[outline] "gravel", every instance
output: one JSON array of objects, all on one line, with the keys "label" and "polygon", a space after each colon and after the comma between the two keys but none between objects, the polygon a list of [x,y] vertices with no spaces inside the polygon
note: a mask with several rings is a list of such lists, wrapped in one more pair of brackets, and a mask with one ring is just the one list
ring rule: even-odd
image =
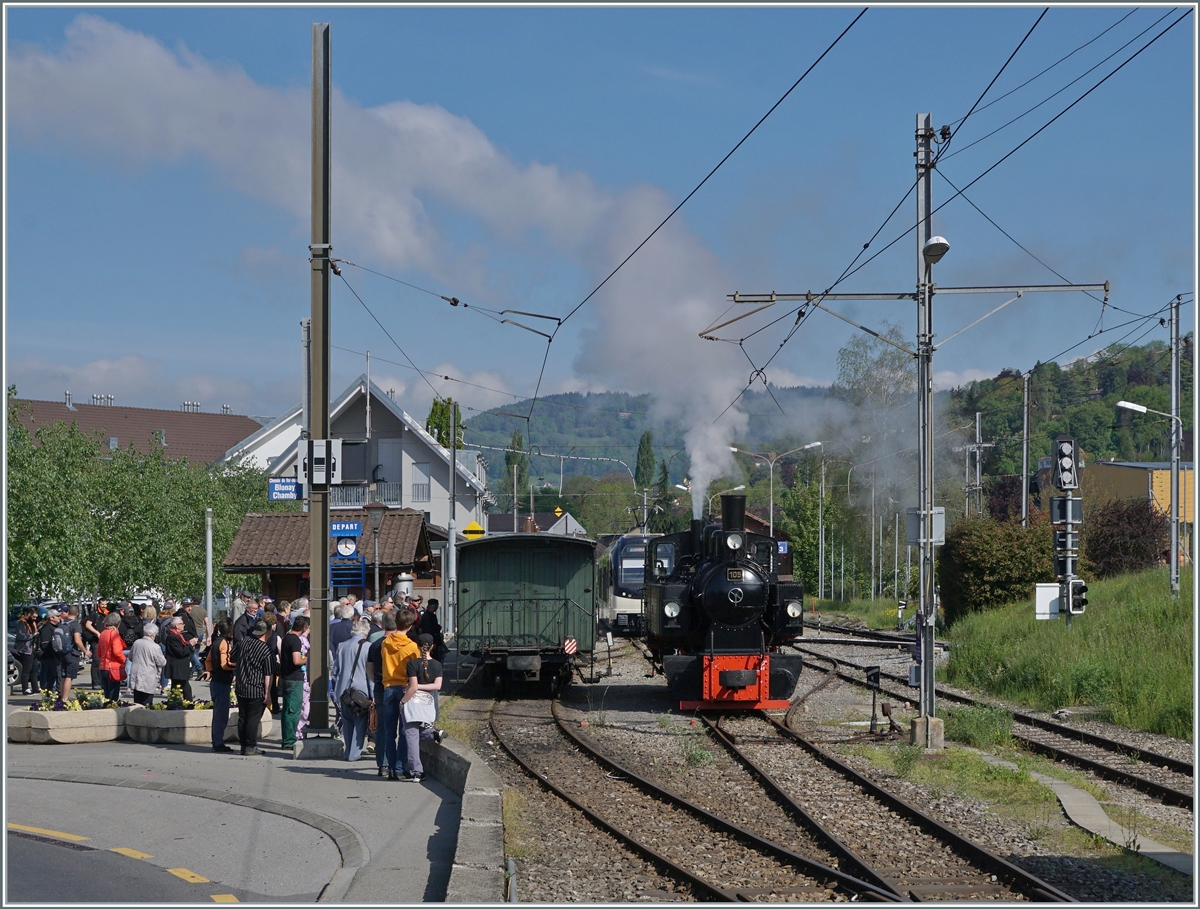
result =
[{"label": "gravel", "polygon": [[[789,848],[835,867],[837,862],[815,844],[802,842],[784,811],[757,788],[741,785],[747,771],[714,744],[705,744],[689,716],[680,714],[660,675],[650,676],[650,664],[627,642],[616,642],[612,673],[595,685],[572,684],[563,694],[562,710],[618,760],[724,815],[721,804],[750,829],[769,839],[781,838],[791,824]],[[506,817],[509,848],[523,842],[526,854],[516,856],[520,900],[609,902],[694,900],[689,887],[664,875],[653,865],[600,831],[585,817],[531,779],[492,743],[477,748],[519,800]],[[1192,901],[1192,880],[1107,848],[1082,847],[1078,855],[1050,854],[1033,829],[1000,816],[986,803],[940,791],[935,793],[870,766],[863,758],[838,756],[936,819],[1078,899],[1086,901]],[[865,732],[871,713],[871,695],[857,686],[835,682],[806,698],[793,716],[807,736],[839,742]],[[1096,781],[1118,806],[1138,809],[1148,820],[1192,833],[1192,814],[1184,809],[1170,808],[1124,788]],[[1191,746],[1090,722],[1077,724],[1112,737],[1167,754],[1189,758]],[[836,652],[857,662],[883,665],[885,672],[905,673],[910,659],[905,652],[875,649],[859,653],[841,646]],[[579,779],[596,811],[611,809],[621,790],[610,778]],[[796,695],[799,700],[826,675],[806,668]],[[915,711],[913,703],[882,697],[894,706],[894,716],[904,724]],[[840,823],[853,823],[854,810],[825,812]],[[720,866],[723,858],[711,853],[699,862]],[[597,671],[607,669],[607,653],[597,654]],[[722,801],[721,792],[737,792],[734,806]],[[797,788],[811,787],[811,777],[797,777]],[[1047,822],[1065,827],[1065,819],[1056,816]],[[814,808],[829,807],[817,796]],[[482,730],[481,743],[492,737]],[[669,840],[672,827],[662,833]]]}]

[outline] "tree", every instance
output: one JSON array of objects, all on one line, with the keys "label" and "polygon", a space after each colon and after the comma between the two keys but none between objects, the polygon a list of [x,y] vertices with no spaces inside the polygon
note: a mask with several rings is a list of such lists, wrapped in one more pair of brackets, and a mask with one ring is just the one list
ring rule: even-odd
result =
[{"label": "tree", "polygon": [[[916,361],[911,355],[878,338],[856,333],[838,353],[838,378],[830,390],[844,398],[855,407],[866,405],[873,410],[889,408],[912,396],[916,389]],[[905,343],[906,339],[899,325],[885,323],[882,335],[897,343]]]},{"label": "tree", "polygon": [[505,453],[505,475],[500,479],[499,488],[507,491],[509,496],[509,511],[513,506],[511,495],[519,499],[521,492],[529,483],[529,458],[524,449],[524,441],[520,431],[514,431],[510,444],[510,450]]},{"label": "tree", "polygon": [[638,490],[648,488],[654,483],[655,459],[653,449],[653,432],[647,429],[641,435],[638,447],[635,465],[635,483]]},{"label": "tree", "polygon": [[452,399],[434,398],[426,423],[426,430],[445,447],[449,448],[453,417],[457,411],[458,417],[458,433],[457,448],[463,448],[463,428],[461,411],[457,403]]},{"label": "tree", "polygon": [[660,463],[658,479],[655,487],[654,506],[649,521],[649,532],[654,533],[677,533],[687,530],[690,526],[691,512],[689,503],[680,504],[679,497],[670,480],[667,462],[664,458]]},{"label": "tree", "polygon": [[201,592],[204,582],[205,546],[205,508],[213,508],[213,540],[217,563],[213,584],[239,583],[219,570],[221,554],[227,551],[247,512],[297,510],[298,504],[267,501],[267,477],[263,471],[235,463],[213,469],[166,457],[162,448],[143,453],[132,446],[111,452],[100,444],[99,434],[83,434],[75,424],[52,423],[31,436],[21,421],[11,388],[8,403],[8,602],[19,603],[35,597],[127,596],[148,588],[174,594]]}]

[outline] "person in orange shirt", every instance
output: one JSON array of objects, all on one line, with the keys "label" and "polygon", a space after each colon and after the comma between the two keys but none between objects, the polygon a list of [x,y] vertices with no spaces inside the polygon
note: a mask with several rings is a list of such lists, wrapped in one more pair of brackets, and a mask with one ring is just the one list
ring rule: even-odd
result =
[{"label": "person in orange shirt", "polygon": [[403,708],[402,703],[407,688],[408,676],[407,671],[409,660],[420,658],[420,647],[407,635],[415,620],[410,610],[401,610],[396,616],[396,631],[390,632],[382,639],[381,656],[383,680],[383,703],[376,705],[380,718],[375,748],[380,748],[379,738],[382,737],[385,750],[385,761],[388,771],[387,779],[398,782],[401,778],[401,772],[407,760],[407,745],[401,733]]}]

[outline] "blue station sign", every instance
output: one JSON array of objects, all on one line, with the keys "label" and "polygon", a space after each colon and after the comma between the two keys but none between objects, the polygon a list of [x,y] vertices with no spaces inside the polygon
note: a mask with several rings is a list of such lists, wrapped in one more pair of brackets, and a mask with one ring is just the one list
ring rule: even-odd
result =
[{"label": "blue station sign", "polygon": [[284,478],[269,478],[269,501],[293,501],[303,499],[303,484],[295,478],[282,477]]},{"label": "blue station sign", "polygon": [[362,537],[362,525],[360,521],[330,521],[330,536],[335,537]]}]

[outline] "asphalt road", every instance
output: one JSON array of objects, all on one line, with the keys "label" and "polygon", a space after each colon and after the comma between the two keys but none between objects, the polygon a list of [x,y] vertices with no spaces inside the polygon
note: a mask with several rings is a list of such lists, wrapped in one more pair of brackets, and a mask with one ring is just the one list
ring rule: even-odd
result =
[{"label": "asphalt road", "polygon": [[[59,841],[11,830],[7,833],[7,898],[9,902],[36,902],[62,905],[83,902],[145,903],[226,902],[261,902],[275,900],[215,883],[189,883],[159,867],[106,850]],[[288,903],[300,902],[299,897],[288,897]]]},{"label": "asphalt road", "polygon": [[[306,824],[243,807],[180,794],[63,782],[23,780],[9,782],[7,806],[9,858],[6,868],[9,900],[162,902],[180,900],[209,902],[214,894],[231,894],[238,900],[313,902],[339,863],[338,849],[328,837]],[[23,862],[14,847],[52,861]],[[54,894],[35,891],[50,886]]]}]

